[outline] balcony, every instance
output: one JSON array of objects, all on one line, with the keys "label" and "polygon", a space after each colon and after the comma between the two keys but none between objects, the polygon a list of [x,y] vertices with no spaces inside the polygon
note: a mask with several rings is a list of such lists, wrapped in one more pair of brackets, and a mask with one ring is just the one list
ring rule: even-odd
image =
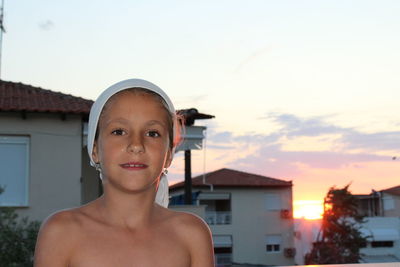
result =
[{"label": "balcony", "polygon": [[232,254],[230,253],[216,253],[214,257],[215,257],[215,266],[218,267],[227,266],[231,266],[232,262]]},{"label": "balcony", "polygon": [[218,211],[206,211],[205,214],[205,219],[208,225],[222,225],[231,224],[231,212],[229,211],[220,212]]}]

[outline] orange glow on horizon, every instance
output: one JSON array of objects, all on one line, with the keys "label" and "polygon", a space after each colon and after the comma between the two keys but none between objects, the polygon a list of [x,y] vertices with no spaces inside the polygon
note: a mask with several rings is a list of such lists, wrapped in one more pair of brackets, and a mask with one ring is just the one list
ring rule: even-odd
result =
[{"label": "orange glow on horizon", "polygon": [[309,220],[321,219],[322,218],[323,210],[323,205],[322,201],[316,200],[300,200],[294,202],[294,215],[293,213],[294,218],[303,218]]}]

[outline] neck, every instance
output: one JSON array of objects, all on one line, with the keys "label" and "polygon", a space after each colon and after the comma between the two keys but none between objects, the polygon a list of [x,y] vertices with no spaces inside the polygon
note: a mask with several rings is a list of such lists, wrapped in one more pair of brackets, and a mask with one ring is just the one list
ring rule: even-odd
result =
[{"label": "neck", "polygon": [[103,196],[99,200],[99,211],[105,221],[112,225],[123,227],[132,228],[132,229],[144,227],[149,225],[155,213],[157,206],[154,201],[156,193],[155,188],[151,187],[149,190],[142,192],[129,193],[118,190],[105,183]]}]

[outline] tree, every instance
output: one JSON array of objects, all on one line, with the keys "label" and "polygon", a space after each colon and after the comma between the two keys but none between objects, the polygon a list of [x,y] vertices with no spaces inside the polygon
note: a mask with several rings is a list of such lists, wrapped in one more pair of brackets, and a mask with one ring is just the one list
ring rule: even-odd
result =
[{"label": "tree", "polygon": [[361,258],[360,249],[367,242],[366,238],[361,235],[360,228],[364,217],[357,213],[357,199],[348,191],[349,185],[343,188],[339,189],[331,187],[324,199],[324,211],[321,228],[316,241],[313,245],[312,250],[305,257],[305,264],[335,264],[358,263]]},{"label": "tree", "polygon": [[[13,208],[7,207],[0,207],[0,266],[15,267],[26,267],[33,266],[33,260],[34,250],[39,229],[40,223],[36,221],[30,221],[26,218],[20,218]],[[0,186],[0,195],[4,189]]]}]

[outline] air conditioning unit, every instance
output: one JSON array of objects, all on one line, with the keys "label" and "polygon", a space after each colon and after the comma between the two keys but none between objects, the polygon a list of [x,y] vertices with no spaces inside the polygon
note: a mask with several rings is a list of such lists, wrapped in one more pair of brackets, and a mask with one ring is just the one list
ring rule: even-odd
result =
[{"label": "air conditioning unit", "polygon": [[293,258],[296,254],[296,249],[294,248],[286,248],[285,247],[284,252],[285,257],[289,258]]},{"label": "air conditioning unit", "polygon": [[281,210],[281,218],[284,219],[290,219],[292,218],[292,214],[290,210],[286,209],[282,209],[284,210]]}]

